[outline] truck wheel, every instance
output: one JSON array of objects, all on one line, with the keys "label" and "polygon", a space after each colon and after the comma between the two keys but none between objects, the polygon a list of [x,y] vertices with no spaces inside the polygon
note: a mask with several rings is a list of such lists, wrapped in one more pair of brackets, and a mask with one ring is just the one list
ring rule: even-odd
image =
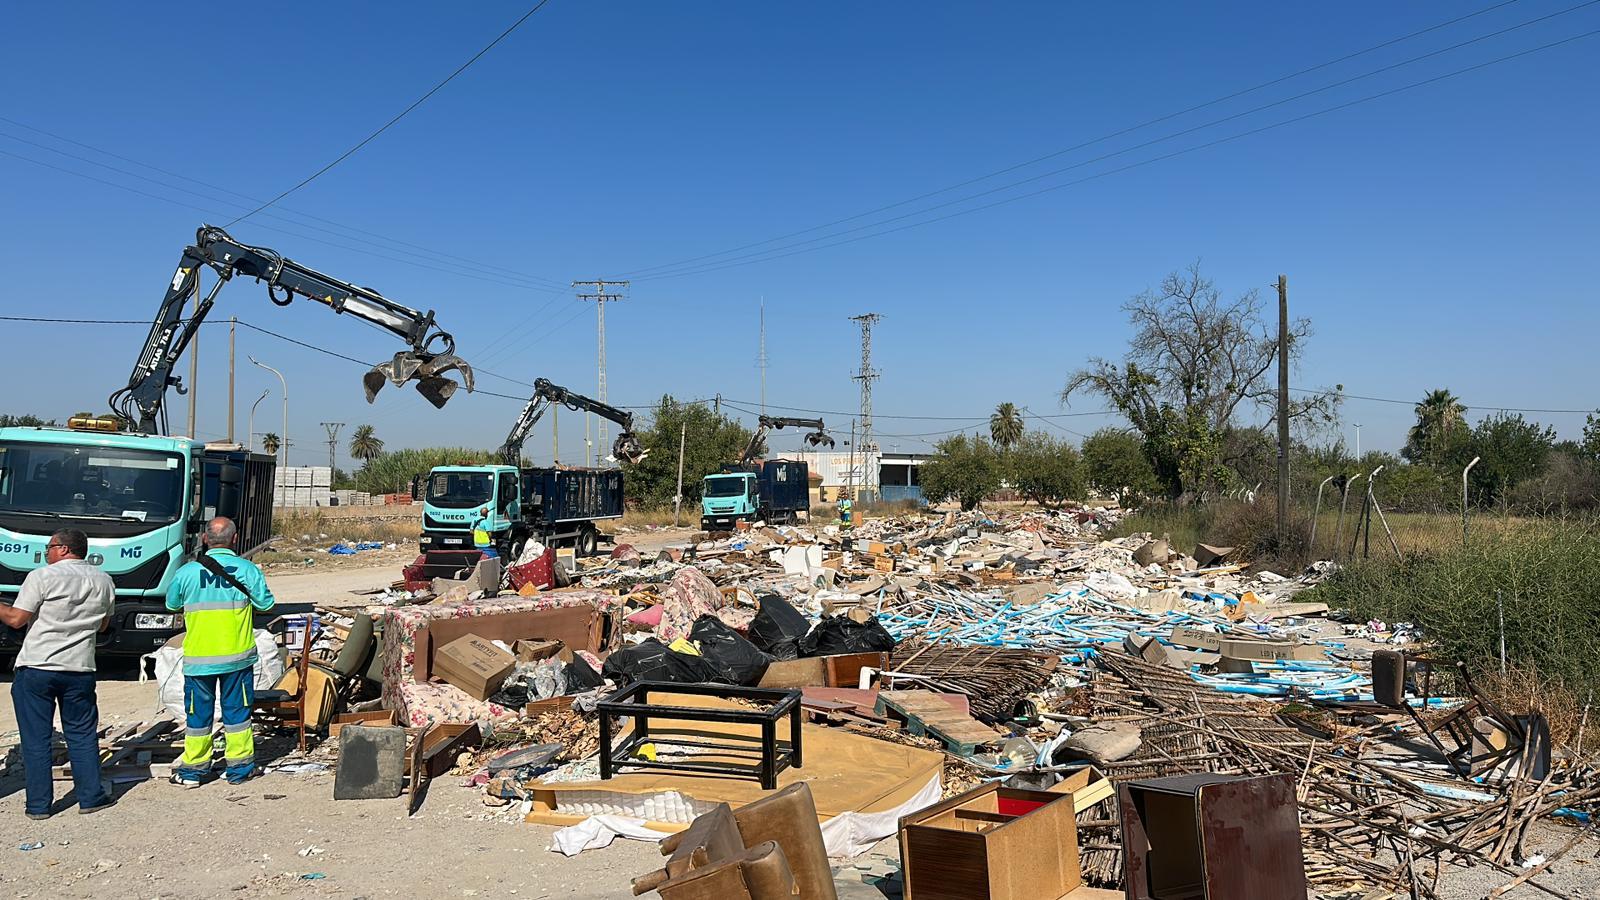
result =
[{"label": "truck wheel", "polygon": [[575,555],[579,558],[585,558],[593,556],[597,551],[598,537],[593,527],[587,527],[575,538]]}]

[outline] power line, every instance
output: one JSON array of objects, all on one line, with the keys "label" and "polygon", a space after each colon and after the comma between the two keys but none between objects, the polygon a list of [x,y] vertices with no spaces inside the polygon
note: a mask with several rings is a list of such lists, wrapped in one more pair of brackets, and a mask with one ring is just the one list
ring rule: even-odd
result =
[{"label": "power line", "polygon": [[453,80],[547,4],[550,0],[540,0],[536,4],[490,42],[445,78],[371,134],[330,162],[303,180],[247,213],[229,222],[225,227],[229,227],[264,210],[310,183],[349,157],[390,128]]},{"label": "power line", "polygon": [[[417,260],[391,256],[371,250],[349,246],[325,239],[306,235],[280,227],[257,222],[253,227],[272,231],[300,239],[403,264],[444,273],[457,277],[465,277],[518,289],[548,291],[549,289],[534,285],[510,282],[498,277],[450,270]],[[196,211],[208,216],[224,216],[228,214],[171,198],[155,194],[102,178],[5,150],[0,150],[0,154],[151,199]]]},{"label": "power line", "polygon": [[[284,209],[299,216],[329,224],[341,229],[371,236],[387,242],[444,258],[430,261],[459,268],[497,269],[505,274],[495,280],[511,284],[506,279],[513,279],[522,286],[564,295],[564,291],[555,291],[555,284],[535,276],[447,253],[361,229],[317,216]],[[93,159],[0,131],[1,136],[20,143],[156,185],[167,190],[173,190],[206,200],[241,207],[248,205],[175,185]],[[0,122],[6,122],[169,176],[256,203],[261,201],[243,194],[196,179],[190,178],[108,151],[0,116]],[[291,219],[277,213],[270,213],[271,217],[290,224],[366,244],[390,252],[405,252],[344,233]],[[209,211],[224,216],[232,213]],[[79,174],[68,170],[61,170],[71,174]]]},{"label": "power line", "polygon": [[[936,223],[1118,174],[1374,101],[1600,34],[1597,29],[1544,44],[1401,86],[1115,168],[927,219],[863,234],[856,233],[990,195],[1097,162],[1254,112],[1374,74],[1370,73],[1249,111],[1190,128],[1039,175],[912,212],[789,245],[733,258],[722,263],[644,276],[637,280],[680,277],[703,274],[729,268],[752,265],[848,244]],[[1589,0],[1584,4],[1553,14],[1559,15],[1594,4],[1600,0]],[[837,237],[843,239],[817,244]],[[1410,63],[1415,59],[1386,68]]]},{"label": "power line", "polygon": [[[150,326],[148,320],[67,318],[0,315],[0,321],[45,324]],[[371,366],[370,362],[300,340],[254,324],[243,319],[236,319],[238,325],[280,340],[363,366]],[[1463,404],[1463,409],[1476,411],[1563,414],[1588,414],[1597,411],[1593,408],[1538,408],[1475,404]],[[874,417],[880,419],[931,421],[960,421],[980,424],[988,420],[988,415],[970,416],[898,415],[875,412]],[[1024,408],[1028,415],[1044,421],[1079,417],[1120,415],[1115,409],[1053,414],[1038,414]],[[1343,399],[1416,406],[1419,401],[1338,392]],[[769,407],[786,411],[852,417],[856,412],[787,406],[768,402]],[[723,397],[721,401],[724,405],[750,415],[759,415],[754,402]],[[1291,391],[1304,394],[1326,394],[1328,390],[1291,387]],[[675,401],[683,405],[700,405],[712,402],[709,397],[687,401]],[[475,392],[521,401],[527,398],[479,390]],[[656,408],[656,404],[617,407],[630,410],[650,410]],[[202,326],[227,326],[229,321],[203,321]],[[508,377],[497,376],[519,384],[527,384]]]},{"label": "power line", "polygon": [[1213,99],[1090,139],[1056,151],[942,188],[870,210],[779,236],[713,253],[625,272],[625,276],[673,268],[773,243],[881,213],[1006,174],[1081,149],[1252,93],[1494,11],[1513,4],[1521,0],[1504,0],[1495,4],[1380,43]]}]

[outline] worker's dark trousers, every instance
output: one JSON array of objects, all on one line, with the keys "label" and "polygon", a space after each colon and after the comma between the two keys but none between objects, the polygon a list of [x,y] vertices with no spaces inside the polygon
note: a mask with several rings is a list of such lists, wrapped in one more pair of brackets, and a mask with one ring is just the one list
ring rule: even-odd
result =
[{"label": "worker's dark trousers", "polygon": [[98,714],[95,673],[59,671],[20,666],[14,672],[12,694],[19,732],[25,772],[25,811],[30,814],[48,814],[53,803],[52,762],[53,725],[58,706],[77,798],[80,808],[99,806],[108,800],[101,778],[98,739]]}]

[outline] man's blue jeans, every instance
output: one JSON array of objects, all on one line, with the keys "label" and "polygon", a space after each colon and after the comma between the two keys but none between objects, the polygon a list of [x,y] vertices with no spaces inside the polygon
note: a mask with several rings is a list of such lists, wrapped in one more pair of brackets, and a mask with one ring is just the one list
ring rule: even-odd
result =
[{"label": "man's blue jeans", "polygon": [[25,811],[30,814],[48,814],[53,803],[52,762],[53,725],[58,705],[79,807],[86,808],[101,805],[110,799],[103,785],[100,771],[96,677],[94,672],[72,672],[20,667],[13,672],[12,695],[20,736],[25,773]]}]

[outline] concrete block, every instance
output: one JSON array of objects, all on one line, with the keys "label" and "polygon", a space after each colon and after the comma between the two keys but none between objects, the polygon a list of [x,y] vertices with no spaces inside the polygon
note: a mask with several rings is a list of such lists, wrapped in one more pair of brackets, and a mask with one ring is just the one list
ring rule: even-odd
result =
[{"label": "concrete block", "polygon": [[404,785],[406,738],[404,728],[358,726],[343,728],[340,733],[340,752],[334,787],[334,799],[391,799],[400,796]]}]

